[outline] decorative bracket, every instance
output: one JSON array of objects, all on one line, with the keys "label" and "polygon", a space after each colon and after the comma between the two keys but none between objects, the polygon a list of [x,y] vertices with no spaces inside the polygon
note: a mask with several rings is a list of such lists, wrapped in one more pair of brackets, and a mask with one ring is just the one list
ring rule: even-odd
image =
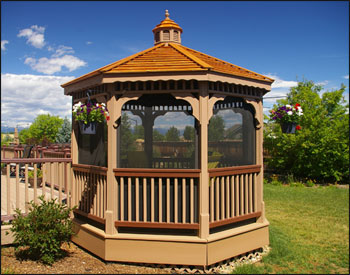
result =
[{"label": "decorative bracket", "polygon": [[256,99],[245,99],[244,97],[244,101],[248,104],[252,105],[255,111],[254,117],[255,123],[255,127],[256,129],[260,129],[262,127],[263,117],[262,112],[261,107],[262,109],[261,100]]}]

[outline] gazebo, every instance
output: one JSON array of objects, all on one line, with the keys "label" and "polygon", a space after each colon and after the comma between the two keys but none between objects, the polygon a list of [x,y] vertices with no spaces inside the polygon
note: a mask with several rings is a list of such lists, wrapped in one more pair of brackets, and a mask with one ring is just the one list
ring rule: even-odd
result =
[{"label": "gazebo", "polygon": [[95,135],[81,134],[77,122],[73,121],[71,150],[72,154],[73,188],[68,190],[72,205],[79,206],[74,212],[74,224],[77,235],[73,237],[73,241],[103,259],[109,261],[205,266],[257,249],[269,244],[268,222],[265,217],[263,195],[263,115],[262,96],[270,90],[273,79],[186,47],[181,44],[182,28],[170,18],[167,10],[164,20],[154,28],[154,46],[150,48],[86,74],[62,85],[65,95],[72,96],[73,104],[87,101],[87,91],[92,101],[106,104],[111,118],[108,122],[99,124]]}]

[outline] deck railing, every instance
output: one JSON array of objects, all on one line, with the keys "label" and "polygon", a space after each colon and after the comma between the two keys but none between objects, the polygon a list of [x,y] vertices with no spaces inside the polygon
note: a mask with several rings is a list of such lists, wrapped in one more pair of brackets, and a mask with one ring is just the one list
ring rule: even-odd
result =
[{"label": "deck railing", "polygon": [[[71,159],[66,158],[44,159],[23,158],[21,159],[1,159],[1,163],[6,164],[6,168],[2,169],[1,182],[1,192],[2,196],[1,203],[1,221],[13,219],[14,210],[19,207],[23,213],[28,213],[28,202],[34,199],[34,202],[38,202],[38,196],[43,195],[46,199],[57,198],[59,203],[66,203],[70,208],[72,204],[70,193],[72,184],[71,177]],[[33,182],[31,185],[28,175],[30,170],[34,170],[34,177]],[[38,169],[42,169],[42,183],[37,176]]]},{"label": "deck railing", "polygon": [[77,164],[72,164],[74,179],[74,187],[72,190],[72,195],[73,203],[79,207],[74,211],[80,215],[84,216],[103,224],[105,223],[105,213],[107,206],[107,168],[103,167],[89,165]]},{"label": "deck railing", "polygon": [[198,215],[199,181],[200,169],[144,169],[120,168],[114,170],[117,184],[118,213],[115,225],[119,227],[173,228],[182,229],[199,229]]},{"label": "deck railing", "polygon": [[216,227],[248,219],[259,217],[261,213],[258,209],[259,198],[258,193],[257,176],[261,170],[261,165],[250,165],[248,166],[209,169],[210,184],[209,191],[209,202],[210,224],[210,228]]}]

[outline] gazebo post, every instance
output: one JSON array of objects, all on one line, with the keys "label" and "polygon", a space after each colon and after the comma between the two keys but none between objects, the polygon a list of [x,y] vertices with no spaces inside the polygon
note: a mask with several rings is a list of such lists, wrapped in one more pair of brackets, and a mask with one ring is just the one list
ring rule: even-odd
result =
[{"label": "gazebo post", "polygon": [[208,112],[208,86],[207,82],[199,81],[199,103],[200,143],[200,162],[201,170],[200,175],[199,208],[199,238],[206,239],[209,235],[209,183],[208,160],[208,125],[209,121]]},{"label": "gazebo post", "polygon": [[256,101],[258,100],[247,100],[246,98],[246,102],[250,104],[254,107],[255,111],[256,128],[256,140],[255,144],[256,148],[256,164],[261,166],[261,170],[257,177],[257,211],[261,211],[261,216],[256,221],[261,223],[265,222],[265,211],[263,197],[263,171],[264,173],[263,164],[263,107],[262,100]]},{"label": "gazebo post", "polygon": [[[107,147],[107,164],[108,168],[107,173],[107,207],[105,215],[106,221],[105,226],[105,230],[106,234],[117,234],[117,230],[115,226],[115,222],[117,218],[117,207],[118,203],[116,185],[116,179],[114,175],[113,169],[117,167],[117,135],[115,127],[114,129],[116,119],[119,119],[116,116],[117,101],[114,95],[111,95],[107,102],[107,108],[109,111],[111,119],[107,123],[108,130]],[[108,90],[110,93],[113,88],[113,85],[108,85]]]}]

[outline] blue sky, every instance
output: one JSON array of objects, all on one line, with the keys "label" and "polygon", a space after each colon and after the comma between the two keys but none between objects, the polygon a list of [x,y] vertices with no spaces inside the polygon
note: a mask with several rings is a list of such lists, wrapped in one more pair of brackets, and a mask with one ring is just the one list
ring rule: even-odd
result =
[{"label": "blue sky", "polygon": [[[349,3],[345,1],[241,1],[72,1],[1,1],[1,126],[28,126],[38,114],[47,113],[71,118],[71,98],[63,95],[61,84],[108,64],[153,46],[153,36],[152,29],[164,19],[165,8],[169,10],[170,18],[179,24],[183,29],[182,40],[183,45],[256,72],[277,79],[264,100],[265,114],[276,100],[267,97],[283,96],[299,81],[304,78],[323,85],[325,91],[340,88],[342,82],[349,87]],[[347,88],[345,98],[349,96]]]}]

